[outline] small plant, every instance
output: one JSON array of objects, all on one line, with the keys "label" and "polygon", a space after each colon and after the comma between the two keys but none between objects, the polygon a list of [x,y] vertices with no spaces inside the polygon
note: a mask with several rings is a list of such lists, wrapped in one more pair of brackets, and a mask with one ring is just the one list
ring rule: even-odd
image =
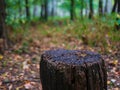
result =
[{"label": "small plant", "polygon": [[6,67],[8,62],[6,61],[2,61],[2,67]]},{"label": "small plant", "polygon": [[14,51],[15,53],[20,54],[25,53],[29,53],[29,49],[28,51],[29,47],[29,43],[27,42],[23,42],[22,46]]}]

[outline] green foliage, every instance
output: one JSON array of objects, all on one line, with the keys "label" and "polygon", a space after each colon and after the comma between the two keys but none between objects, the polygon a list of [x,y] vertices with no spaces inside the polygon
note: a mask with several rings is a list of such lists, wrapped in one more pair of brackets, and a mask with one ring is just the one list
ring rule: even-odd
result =
[{"label": "green foliage", "polygon": [[67,0],[63,2],[60,2],[62,3],[58,6],[64,10],[68,10],[66,11],[70,10],[70,2],[71,1]]},{"label": "green foliage", "polygon": [[[84,35],[88,40],[88,46],[95,47],[99,47],[104,48],[102,49],[106,51],[110,50],[106,47],[113,48],[111,49],[116,48],[116,44],[120,41],[120,34],[119,36],[120,32],[115,30],[114,29],[114,20],[115,16],[111,15],[112,16],[108,15],[105,19],[105,17],[100,18],[98,17],[94,18],[94,20],[90,20],[85,17],[82,19],[83,21],[81,22],[81,19],[74,22],[74,23],[67,20],[67,19],[65,20],[69,23],[64,24],[64,19],[61,20],[62,25],[59,25],[58,23],[57,27],[55,27],[48,24],[48,27],[46,23],[46,26],[47,30],[42,30],[40,27],[40,34],[41,32],[44,37],[51,36],[53,40],[54,38],[58,40],[59,41],[64,42],[64,43],[66,47],[67,48],[72,49],[70,48],[74,48],[77,46],[73,46],[73,47],[68,44],[71,43],[70,38],[74,38],[78,40],[82,40],[82,36]],[[63,37],[62,39],[59,37]],[[56,44],[58,43],[57,41]],[[54,25],[56,26],[56,24]]]},{"label": "green foliage", "polygon": [[[76,0],[75,3],[75,8],[77,9],[86,8],[88,3],[88,0]],[[70,0],[67,0],[63,2],[58,6],[64,10],[69,11],[70,9]]]},{"label": "green foliage", "polygon": [[4,60],[6,61],[2,61],[2,67],[6,67],[8,63],[8,61]]},{"label": "green foliage", "polygon": [[[22,24],[25,24],[27,22],[25,8],[25,0],[21,1],[22,0],[13,0],[15,1],[11,0],[6,0],[6,8],[7,6],[6,10],[7,14],[6,21],[7,24],[13,26],[15,28],[16,28]],[[26,5],[30,7],[30,13],[31,15],[33,11],[32,10],[33,6],[36,5],[40,5],[40,1],[38,0],[27,0],[30,2],[28,3],[30,4]],[[32,16],[31,17],[32,19]]]},{"label": "green foliage", "polygon": [[[21,25],[29,22],[35,21],[39,21],[40,19],[40,15],[39,16],[35,16],[33,15],[34,11],[34,6],[39,6],[40,8],[38,11],[41,11],[41,7],[42,4],[44,0],[28,0],[29,2],[27,6],[29,6],[30,10],[30,17],[29,21],[26,17],[25,4],[25,0],[21,1],[22,0],[6,0],[6,2],[7,10],[6,8],[7,14],[6,23],[9,25],[14,27],[15,28],[16,28]],[[51,3],[52,5],[52,1],[56,1],[56,3],[55,10],[61,10],[67,13],[71,12],[70,11],[71,0],[48,0],[49,6],[48,4],[48,9]],[[76,17],[77,15],[79,19],[80,15],[81,8],[83,11],[84,14],[85,12],[86,11],[84,10],[89,9],[89,0],[75,0],[75,5]],[[93,0],[93,3],[94,11],[98,11],[98,0]],[[55,15],[54,18],[61,18],[57,15]],[[63,16],[63,18],[66,18],[66,16]],[[50,14],[51,12],[49,11],[48,13]],[[58,11],[54,11],[57,12],[61,13]],[[48,17],[51,19],[51,16]],[[68,14],[67,19],[69,16]],[[57,9],[56,7],[57,5]],[[40,14],[40,12],[38,13]],[[53,17],[52,18],[53,20]]]},{"label": "green foliage", "polygon": [[19,13],[19,9],[23,9],[24,4],[25,3],[20,1],[22,0],[14,0],[14,3],[13,0],[8,0],[6,1],[7,11],[6,9],[7,13],[7,16],[6,21],[8,25],[13,25],[11,26],[17,27],[20,23],[20,19],[23,24],[25,21],[25,16],[24,15],[20,17]]}]

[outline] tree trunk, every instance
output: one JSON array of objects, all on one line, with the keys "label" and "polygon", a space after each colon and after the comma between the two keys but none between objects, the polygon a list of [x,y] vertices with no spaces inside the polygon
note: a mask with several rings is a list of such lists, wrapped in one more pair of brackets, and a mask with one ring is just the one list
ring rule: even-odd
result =
[{"label": "tree trunk", "polygon": [[4,30],[5,18],[5,4],[4,0],[1,0],[0,3],[0,38],[3,38],[5,36],[3,34]]},{"label": "tree trunk", "polygon": [[85,14],[86,18],[87,17],[89,13],[88,14],[89,6],[89,2],[86,2]]},{"label": "tree trunk", "polygon": [[81,11],[80,9],[81,16],[81,20],[83,17],[83,5],[84,1],[85,0],[81,1]]},{"label": "tree trunk", "polygon": [[100,16],[103,15],[103,1],[101,0],[99,0],[99,14]]},{"label": "tree trunk", "polygon": [[117,6],[119,0],[114,0],[114,4],[113,7],[112,12],[113,14],[116,10]]},{"label": "tree trunk", "polygon": [[120,0],[118,0],[118,9],[117,11],[120,15]]},{"label": "tree trunk", "polygon": [[73,21],[75,18],[75,0],[71,0],[71,4],[70,13],[70,19]]},{"label": "tree trunk", "polygon": [[42,0],[41,9],[41,19],[47,21],[48,19],[48,0]]},{"label": "tree trunk", "polygon": [[105,5],[105,7],[104,12],[107,13],[108,13],[108,0],[106,0]]},{"label": "tree trunk", "polygon": [[22,15],[22,11],[21,4],[21,0],[18,1],[19,9],[19,19]]},{"label": "tree trunk", "polygon": [[6,16],[6,12],[5,8],[6,8],[5,4],[5,0],[0,0],[0,53],[2,53],[5,48],[8,48],[8,39],[7,30],[5,28],[5,22]]},{"label": "tree trunk", "polygon": [[26,11],[26,17],[29,21],[30,17],[30,11],[29,4],[29,0],[25,0],[25,3],[26,7],[25,5]]},{"label": "tree trunk", "polygon": [[34,17],[36,17],[36,13],[37,9],[36,5],[34,5],[33,16]]},{"label": "tree trunk", "polygon": [[47,22],[48,18],[48,0],[45,0],[45,13],[44,18]]},{"label": "tree trunk", "polygon": [[89,7],[90,7],[89,15],[89,19],[93,18],[93,12],[94,14],[93,9],[93,0],[89,0],[89,5],[90,3]]},{"label": "tree trunk", "polygon": [[69,50],[64,50],[58,49],[60,50],[55,50],[47,51],[41,56],[40,69],[40,74],[43,90],[107,90],[107,74],[105,66],[104,61],[99,54],[98,54],[91,52],[87,51]]},{"label": "tree trunk", "polygon": [[43,0],[41,0],[41,10],[40,15],[40,19],[44,19],[44,7],[45,9],[44,4]]},{"label": "tree trunk", "polygon": [[117,8],[116,6],[117,10],[117,14],[118,14],[116,18],[116,22],[115,26],[116,30],[120,30],[120,21],[119,23],[120,20],[120,16],[119,18],[120,12],[120,0],[117,0],[116,4],[117,2]]},{"label": "tree trunk", "polygon": [[55,8],[54,3],[56,1],[52,0],[52,5],[51,16],[54,17],[54,6]]}]

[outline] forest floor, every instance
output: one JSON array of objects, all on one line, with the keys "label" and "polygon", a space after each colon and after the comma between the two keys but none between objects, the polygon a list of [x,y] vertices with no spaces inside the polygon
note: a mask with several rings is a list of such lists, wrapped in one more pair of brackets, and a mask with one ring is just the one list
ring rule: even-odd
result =
[{"label": "forest floor", "polygon": [[[42,90],[42,86],[40,80],[39,68],[40,58],[41,55],[44,51],[57,48],[73,49],[82,50],[88,50],[96,52],[99,52],[102,56],[106,63],[108,79],[107,82],[108,86],[108,90],[120,90],[120,46],[119,48],[120,43],[117,43],[113,44],[113,45],[117,44],[115,48],[112,48],[108,45],[104,47],[105,46],[95,46],[87,45],[86,40],[88,39],[76,38],[75,35],[79,32],[75,32],[71,31],[77,27],[66,28],[68,27],[61,28],[63,29],[62,32],[57,28],[59,28],[61,29],[59,26],[56,28],[52,27],[51,31],[50,32],[49,25],[41,25],[40,28],[35,26],[31,27],[29,31],[23,35],[23,33],[20,33],[13,36],[14,39],[17,43],[14,45],[9,49],[5,51],[3,55],[0,55],[0,90]],[[98,43],[100,39],[95,43]],[[108,38],[106,42],[109,41]],[[91,34],[91,36],[93,35],[95,34]],[[17,37],[17,38],[14,37],[18,36]],[[109,43],[110,42],[106,43],[109,44]],[[62,23],[57,23],[60,24]],[[120,33],[120,32],[116,32],[119,33]],[[26,36],[24,37],[21,36]],[[107,47],[107,51],[106,49]]]}]

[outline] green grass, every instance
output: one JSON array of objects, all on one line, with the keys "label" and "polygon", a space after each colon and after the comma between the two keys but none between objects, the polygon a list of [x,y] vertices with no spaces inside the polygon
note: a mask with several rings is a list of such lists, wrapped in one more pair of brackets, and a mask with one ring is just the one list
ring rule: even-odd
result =
[{"label": "green grass", "polygon": [[83,40],[81,39],[83,35],[87,38],[88,42],[88,46],[93,47],[102,47],[107,50],[107,46],[108,47],[112,49],[116,48],[119,44],[120,46],[120,31],[115,30],[114,26],[115,20],[115,15],[111,16],[109,15],[106,17],[102,17],[100,18],[96,17],[92,20],[86,19],[88,18],[80,19],[79,19],[73,22],[68,19],[62,19],[51,21],[50,19],[47,23],[37,22],[37,24],[33,26],[29,24],[28,26],[27,24],[27,29],[25,25],[24,26],[23,30],[20,29],[13,32],[13,36],[16,35],[12,38],[14,39],[15,37],[19,36],[24,37],[23,39],[30,41],[29,40],[35,41],[34,40],[34,39],[43,40],[45,38],[50,38],[48,44],[51,43],[56,44],[56,46],[62,43],[64,43],[66,48],[74,48],[78,46],[76,44],[72,46],[69,44],[75,40],[79,41]]}]

